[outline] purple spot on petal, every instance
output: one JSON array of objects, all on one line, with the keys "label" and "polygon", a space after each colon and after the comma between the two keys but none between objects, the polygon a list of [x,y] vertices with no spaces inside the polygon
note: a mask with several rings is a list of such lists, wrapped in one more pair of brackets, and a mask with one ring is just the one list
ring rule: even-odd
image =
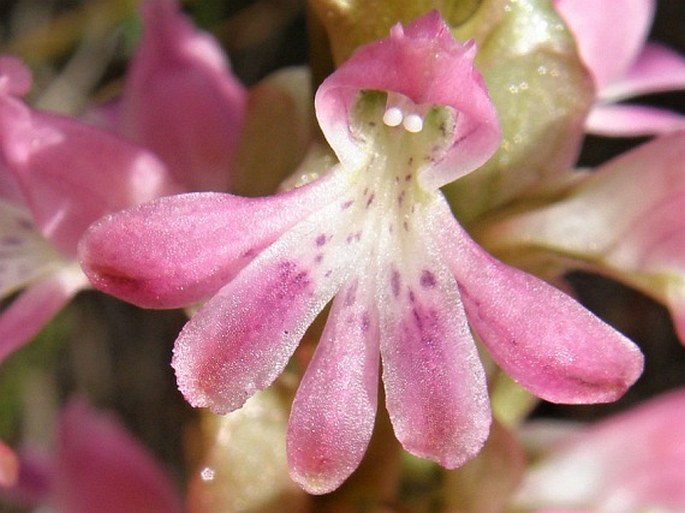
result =
[{"label": "purple spot on petal", "polygon": [[405,177],[405,181],[407,182],[411,180],[412,176],[412,174],[407,174]]},{"label": "purple spot on petal", "polygon": [[341,209],[343,210],[347,209],[354,203],[353,200],[349,200],[341,204]]},{"label": "purple spot on petal", "polygon": [[390,280],[392,292],[394,297],[398,297],[400,293],[400,284],[401,286],[400,279],[401,279],[400,274],[395,268],[391,272],[391,280]]},{"label": "purple spot on petal", "polygon": [[316,245],[318,246],[322,246],[326,243],[327,239],[326,235],[324,234],[320,234],[315,240]]},{"label": "purple spot on petal", "polygon": [[314,259],[314,262],[318,264],[322,262],[324,255],[323,253],[320,253],[316,255]]},{"label": "purple spot on petal", "polygon": [[347,291],[344,301],[344,306],[348,307],[353,305],[355,303],[356,299],[356,295],[358,284],[359,283],[355,281],[355,282]]},{"label": "purple spot on petal", "polygon": [[414,303],[416,300],[416,298],[414,292],[410,289],[409,288],[408,295],[410,302]]},{"label": "purple spot on petal", "polygon": [[414,308],[412,311],[415,323],[418,329],[421,330],[423,329],[423,320],[421,315],[417,309],[418,308]]},{"label": "purple spot on petal", "polygon": [[403,226],[404,230],[408,232],[409,230],[409,225],[407,221],[403,221]]},{"label": "purple spot on petal", "polygon": [[247,259],[247,258],[251,258],[255,256],[256,252],[255,248],[250,248],[246,250],[241,254],[241,257]]},{"label": "purple spot on petal", "polygon": [[375,197],[375,194],[372,193],[369,197],[366,204],[366,208],[368,209],[372,203]]},{"label": "purple spot on petal", "polygon": [[436,285],[436,281],[435,277],[432,272],[427,270],[423,270],[420,279],[420,283],[422,287],[427,288],[432,288]]},{"label": "purple spot on petal", "polygon": [[347,244],[351,244],[353,242],[360,242],[362,233],[363,232],[360,231],[350,234],[346,237],[346,242]]},{"label": "purple spot on petal", "polygon": [[365,333],[368,332],[370,325],[370,318],[368,312],[364,312],[361,318],[361,322],[360,326],[361,330]]},{"label": "purple spot on petal", "polygon": [[297,264],[291,261],[283,261],[278,266],[278,279],[276,289],[273,294],[277,299],[281,300],[286,298],[291,299],[300,293],[311,285],[308,272],[298,268]]}]

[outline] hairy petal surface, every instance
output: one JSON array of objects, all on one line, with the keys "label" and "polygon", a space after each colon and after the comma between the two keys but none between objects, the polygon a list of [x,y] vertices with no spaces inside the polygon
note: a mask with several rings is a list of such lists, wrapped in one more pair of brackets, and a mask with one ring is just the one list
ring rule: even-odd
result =
[{"label": "hairy petal surface", "polygon": [[331,198],[341,194],[349,184],[340,176],[333,173],[311,184],[273,197],[247,198],[217,193],[196,193],[164,198],[106,217],[93,225],[82,238],[79,251],[81,265],[95,287],[107,293],[143,307],[158,308],[184,307],[211,296],[230,280],[262,250],[288,229],[308,215],[329,203]]},{"label": "hairy petal surface", "polygon": [[575,403],[607,402],[617,399],[641,374],[643,366],[643,355],[632,342],[595,316],[569,296],[539,279],[497,261],[476,244],[445,210],[446,206],[436,203],[435,215],[439,223],[437,230],[450,243],[443,247],[443,256],[459,284],[462,299],[472,327],[498,364],[520,384],[539,397],[552,402]]},{"label": "hairy petal surface", "polygon": [[187,190],[227,191],[230,183],[233,157],[245,111],[246,93],[232,73],[220,46],[209,34],[198,31],[181,12],[175,0],[150,0],[143,5],[144,34],[127,76],[126,84],[119,107],[119,131],[152,151],[162,159],[176,179]]},{"label": "hairy petal surface", "polygon": [[225,413],[237,409],[258,390],[266,388],[282,371],[307,328],[348,277],[356,262],[355,253],[360,245],[369,244],[373,233],[345,234],[351,223],[347,215],[341,215],[340,204],[332,203],[295,226],[264,251],[198,311],[183,329],[176,342],[172,364],[175,369],[179,388],[191,405],[209,407],[216,413]]},{"label": "hairy petal surface", "polygon": [[72,401],[63,412],[57,437],[58,443],[54,461],[55,501],[59,511],[74,513],[92,513],[95,509],[102,513],[181,513],[183,509],[181,502],[168,478],[143,445],[133,438],[118,422],[104,414],[96,413],[80,401]]},{"label": "hairy petal surface", "polygon": [[10,354],[26,343],[41,330],[44,325],[61,310],[78,291],[89,286],[88,281],[79,268],[73,265],[62,268],[43,279],[32,284],[7,306],[0,314],[0,363]]},{"label": "hairy petal surface", "polygon": [[376,412],[378,391],[379,345],[378,321],[375,303],[375,282],[368,266],[366,272],[348,282],[335,297],[321,340],[298,388],[290,416],[287,440],[289,465],[292,478],[309,493],[320,494],[334,490],[357,468],[365,452],[372,434]]},{"label": "hairy petal surface", "polygon": [[[484,374],[459,296],[456,283],[443,263],[437,240],[432,237],[430,216],[432,209],[415,214],[411,236],[405,238],[404,244],[389,236],[381,244],[383,259],[378,278],[378,296],[381,327],[381,352],[387,408],[397,437],[407,451],[418,456],[431,459],[448,468],[460,466],[480,450],[488,435],[490,422],[490,412]],[[452,216],[445,203],[446,212],[440,214]]]}]

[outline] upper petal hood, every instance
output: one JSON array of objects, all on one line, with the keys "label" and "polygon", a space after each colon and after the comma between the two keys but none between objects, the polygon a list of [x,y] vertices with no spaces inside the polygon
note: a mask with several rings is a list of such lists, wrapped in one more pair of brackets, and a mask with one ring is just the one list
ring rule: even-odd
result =
[{"label": "upper petal hood", "polygon": [[462,45],[453,38],[449,28],[435,10],[403,28],[400,24],[394,26],[389,37],[361,48],[319,87],[315,100],[317,116],[325,137],[344,165],[354,166],[366,158],[368,151],[350,131],[350,112],[360,90],[379,90],[402,94],[419,107],[446,106],[455,110],[456,123],[452,144],[440,162],[434,162],[421,178],[426,186],[437,188],[471,171],[486,161],[499,145],[501,135],[494,107],[491,103],[480,75],[473,65],[476,50],[473,42]]}]

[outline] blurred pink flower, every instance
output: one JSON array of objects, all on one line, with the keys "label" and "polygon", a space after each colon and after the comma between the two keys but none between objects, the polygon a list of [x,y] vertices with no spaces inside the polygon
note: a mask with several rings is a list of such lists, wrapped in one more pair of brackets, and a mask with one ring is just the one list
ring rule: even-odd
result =
[{"label": "blurred pink flower", "polygon": [[380,352],[387,407],[398,439],[409,452],[454,468],[478,453],[490,429],[490,412],[485,376],[470,329],[482,340],[496,361],[520,383],[541,397],[557,402],[607,402],[620,396],[642,371],[642,356],[634,345],[566,295],[530,275],[508,267],[486,254],[455,220],[439,188],[482,165],[498,147],[501,137],[493,105],[473,64],[475,45],[457,43],[435,11],[406,27],[396,25],[388,38],[361,48],[320,86],[315,99],[318,122],[340,162],[318,180],[289,192],[265,198],[244,198],[226,194],[195,194],[166,198],[103,219],[87,232],[80,247],[82,266],[97,288],[145,307],[178,307],[211,298],[186,325],[177,340],[173,360],[179,387],[191,404],[223,413],[239,408],[253,393],[270,385],[282,371],[309,325],[331,299],[332,305],[324,333],[295,398],[289,424],[288,452],[292,478],[311,493],[325,493],[337,487],[359,464],[371,435],[376,409]]},{"label": "blurred pink flower", "polygon": [[208,34],[197,30],[188,18],[180,14],[177,0],[148,0],[143,3],[142,14],[144,24],[142,38],[129,67],[121,97],[94,113],[101,124],[151,151],[165,163],[174,178],[188,191],[228,191],[231,183],[233,159],[247,105],[247,92],[234,75],[222,49],[216,40]]},{"label": "blurred pink flower", "polygon": [[194,30],[172,0],[151,0],[144,5],[145,32],[127,77],[123,97],[105,111],[99,110],[100,129],[73,118],[36,111],[25,104],[21,98],[31,87],[31,75],[27,68],[14,57],[0,57],[0,264],[0,298],[26,288],[0,315],[0,361],[35,335],[78,291],[90,285],[75,260],[77,242],[86,227],[105,214],[171,193],[212,188],[225,191],[231,176],[231,163],[245,108],[245,92],[232,75],[218,45],[208,35]]},{"label": "blurred pink flower", "polygon": [[30,73],[19,61],[11,57],[0,57],[0,254],[0,297],[6,297],[16,291],[26,288],[0,315],[0,361],[28,340],[79,290],[88,286],[88,281],[75,260],[77,242],[87,226],[105,214],[179,190],[170,179],[162,163],[152,154],[110,134],[73,119],[37,111],[30,108],[19,98],[30,88]]},{"label": "blurred pink flower", "polygon": [[183,512],[182,502],[169,477],[146,448],[139,442],[115,419],[107,414],[97,412],[80,400],[72,400],[61,414],[55,438],[55,445],[50,453],[39,458],[35,455],[20,459],[20,473],[15,490],[9,489],[20,502],[32,505],[45,505],[57,513],[177,513]]},{"label": "blurred pink flower", "polygon": [[[685,391],[681,389],[660,396],[623,413],[611,417],[592,426],[570,430],[546,450],[541,460],[529,469],[514,504],[527,510],[542,513],[638,513],[650,511],[662,513],[680,513],[685,509]],[[540,438],[546,427],[542,424],[528,433],[529,437]]]},{"label": "blurred pink flower", "polygon": [[646,42],[656,5],[655,0],[553,0],[556,7],[575,35],[581,57],[594,77],[597,89],[597,101],[586,122],[586,129],[592,133],[611,136],[637,136],[664,133],[685,128],[685,117],[674,112],[645,106],[617,103],[628,98],[651,93],[685,89],[685,58],[676,52],[659,44]]}]

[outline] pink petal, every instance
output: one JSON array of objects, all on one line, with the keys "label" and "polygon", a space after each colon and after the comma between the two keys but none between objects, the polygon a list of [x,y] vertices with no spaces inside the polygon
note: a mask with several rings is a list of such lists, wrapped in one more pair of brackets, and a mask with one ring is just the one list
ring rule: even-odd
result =
[{"label": "pink petal", "polygon": [[299,386],[291,411],[287,440],[290,476],[309,493],[318,494],[327,493],[339,487],[358,466],[366,450],[373,430],[378,396],[379,337],[374,294],[374,280],[354,279],[345,286],[335,298],[322,338]]},{"label": "pink petal", "polygon": [[647,44],[637,61],[620,80],[614,82],[600,91],[600,97],[604,100],[616,101],[628,97],[651,93],[685,89],[685,58],[673,50],[657,44]]},{"label": "pink petal", "polygon": [[239,136],[246,105],[246,92],[233,75],[219,45],[210,35],[196,30],[185,16],[180,15],[178,3],[171,0],[149,0],[144,4],[143,17],[145,22],[143,37],[126,80],[126,85],[120,107],[121,131],[135,141],[155,152],[167,165],[178,181],[188,190],[226,191],[230,182],[234,150]]},{"label": "pink petal", "polygon": [[30,91],[32,84],[32,75],[29,69],[21,60],[9,55],[0,55],[0,95],[23,96]]},{"label": "pink petal", "polygon": [[491,418],[484,373],[453,278],[441,262],[436,239],[423,234],[430,233],[430,212],[426,212],[426,217],[416,223],[411,246],[404,248],[396,246],[397,240],[388,240],[381,250],[384,262],[378,279],[383,375],[387,406],[396,436],[406,450],[418,456],[431,459],[448,468],[458,467],[479,452],[487,437]]},{"label": "pink petal", "polygon": [[32,286],[22,293],[7,307],[0,313],[0,363],[4,360],[7,356],[25,344],[42,329],[45,324],[64,307],[75,293],[87,286],[87,281],[84,275],[76,268],[64,268]]},{"label": "pink petal", "polygon": [[13,486],[17,480],[19,469],[19,465],[17,457],[13,450],[0,439],[0,488]]},{"label": "pink petal", "polygon": [[0,162],[0,201],[11,203],[18,206],[25,206],[25,200],[13,174],[7,169],[4,163]]},{"label": "pink petal", "polygon": [[622,78],[638,57],[647,37],[654,13],[655,0],[603,0],[599,3],[595,0],[554,0],[554,5],[570,28],[575,37],[581,57],[592,73],[599,90]]},{"label": "pink petal", "polygon": [[569,296],[531,275],[507,266],[491,257],[470,238],[450,215],[446,204],[438,201],[434,215],[444,242],[443,253],[449,267],[457,279],[470,324],[498,364],[519,383],[537,396],[552,402],[587,403],[612,401],[620,397],[642,372],[643,358],[638,348],[630,341],[591,313]]},{"label": "pink petal", "polygon": [[75,255],[78,240],[88,225],[105,214],[175,191],[176,187],[170,180],[163,165],[152,155],[103,131],[69,118],[33,111],[18,100],[11,98],[0,98],[0,150],[9,170],[15,175],[40,230],[59,249],[68,255]]},{"label": "pink petal", "polygon": [[621,511],[646,511],[653,507],[662,511],[681,511],[685,503],[685,431],[681,428],[685,422],[685,390],[680,389],[651,400],[628,411],[609,418],[591,427],[579,430],[549,452],[539,465],[531,469],[519,493],[519,505],[540,506],[592,507],[594,511],[617,511],[616,506],[621,505]]},{"label": "pink petal", "polygon": [[143,307],[160,308],[184,307],[211,296],[230,280],[262,250],[293,225],[342,194],[347,183],[339,173],[332,174],[306,186],[272,197],[248,198],[216,193],[198,193],[166,198],[106,217],[92,226],[84,236],[80,246],[80,261],[85,272],[95,287],[107,293]]},{"label": "pink petal", "polygon": [[619,104],[617,105],[597,105],[591,111],[586,121],[586,130],[592,134],[620,137],[635,137],[669,133],[685,129],[685,116],[670,111],[644,106]]},{"label": "pink petal", "polygon": [[59,511],[74,513],[138,513],[179,513],[183,510],[181,502],[167,476],[146,449],[112,418],[94,411],[81,402],[75,401],[69,404],[62,417],[59,430],[55,469],[57,502]]},{"label": "pink petal", "polygon": [[682,207],[685,202],[685,133],[679,132],[656,138],[607,162],[587,175],[564,199],[548,206],[506,218],[486,237],[496,245],[515,247],[521,244],[562,257],[565,266],[577,261],[580,267],[604,274],[638,289],[666,305],[671,310],[680,339],[685,342],[685,289],[682,284],[685,273],[685,218],[682,214]]},{"label": "pink petal", "polygon": [[338,202],[333,202],[291,229],[264,251],[232,281],[200,309],[186,325],[176,342],[172,364],[175,369],[179,388],[192,405],[210,407],[215,413],[224,413],[237,409],[256,391],[267,387],[281,373],[308,326],[349,276],[358,258],[358,245],[373,244],[373,232],[346,232],[355,226]]},{"label": "pink petal", "polygon": [[494,107],[490,101],[481,77],[472,64],[477,49],[473,43],[462,45],[453,38],[449,28],[441,19],[437,11],[433,11],[404,28],[399,24],[392,28],[390,37],[361,48],[319,87],[315,100],[317,117],[326,138],[345,167],[356,167],[368,157],[368,150],[350,130],[350,112],[360,90],[379,90],[400,93],[418,105],[429,106],[438,105],[455,109],[457,122],[452,143],[442,159],[427,167],[421,178],[426,187],[437,188],[471,171],[485,162],[499,146],[501,135]]}]

